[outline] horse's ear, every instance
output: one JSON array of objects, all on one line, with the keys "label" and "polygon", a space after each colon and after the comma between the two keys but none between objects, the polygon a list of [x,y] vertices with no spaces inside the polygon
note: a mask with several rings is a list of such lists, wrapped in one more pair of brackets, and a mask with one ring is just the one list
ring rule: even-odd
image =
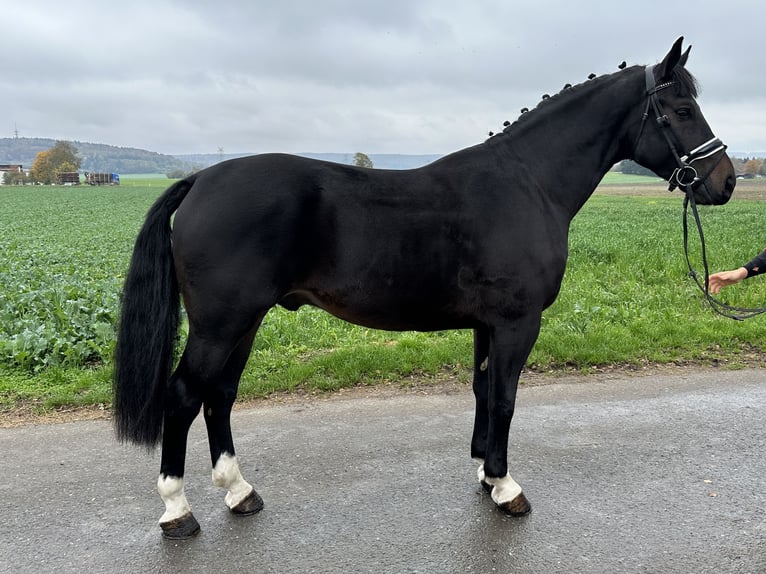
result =
[{"label": "horse's ear", "polygon": [[[660,64],[656,67],[657,73],[657,79],[661,82],[670,80],[672,76],[672,73],[676,66],[680,64],[683,57],[681,50],[683,40],[683,36],[676,40],[671,49]],[[688,57],[688,50],[686,55]]]},{"label": "horse's ear", "polygon": [[691,48],[691,46],[689,46],[684,53],[683,53],[679,62],[680,67],[685,67],[688,60],[689,55]]}]

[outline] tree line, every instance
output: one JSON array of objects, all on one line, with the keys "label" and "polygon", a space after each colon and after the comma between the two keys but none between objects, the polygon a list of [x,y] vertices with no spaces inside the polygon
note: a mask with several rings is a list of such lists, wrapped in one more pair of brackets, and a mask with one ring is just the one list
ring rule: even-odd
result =
[{"label": "tree line", "polygon": [[[766,177],[766,159],[762,158],[744,158],[730,157],[737,176],[754,177],[759,175]],[[616,166],[615,170],[624,174],[652,176],[656,177],[655,173],[631,160],[626,160],[621,162]]]},{"label": "tree line", "polygon": [[[358,152],[354,156],[352,165],[360,167],[373,168],[374,166],[373,162],[366,153]],[[166,173],[167,177],[171,179],[181,179],[199,171],[199,168],[194,167],[189,170],[179,169],[172,170]]]},{"label": "tree line", "polygon": [[[142,149],[68,140],[77,150],[81,159],[80,171],[99,172],[111,172],[123,174],[147,173],[160,174],[175,169],[189,169],[190,163],[176,157]],[[0,164],[21,164],[27,172],[40,151],[48,150],[56,144],[56,140],[47,138],[0,138]]]},{"label": "tree line", "polygon": [[6,172],[3,177],[3,184],[18,185],[29,183],[40,184],[52,184],[57,183],[59,174],[66,173],[78,172],[82,163],[77,149],[72,143],[64,141],[58,141],[49,149],[38,152],[31,168],[28,173],[22,172]]}]

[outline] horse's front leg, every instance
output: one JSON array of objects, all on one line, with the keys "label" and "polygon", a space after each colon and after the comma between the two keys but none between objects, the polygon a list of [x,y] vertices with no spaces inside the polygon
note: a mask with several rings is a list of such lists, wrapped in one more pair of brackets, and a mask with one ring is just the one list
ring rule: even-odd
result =
[{"label": "horse's front leg", "polygon": [[488,426],[489,422],[488,400],[489,380],[489,329],[484,327],[474,329],[474,344],[473,389],[476,405],[473,432],[471,444],[471,457],[483,462],[486,455]]},{"label": "horse's front leg", "polygon": [[531,511],[531,507],[523,493],[521,486],[513,480],[508,471],[507,457],[510,426],[514,412],[516,396],[520,374],[539,332],[540,316],[538,315],[499,326],[494,326],[490,332],[487,405],[488,417],[486,451],[483,462],[478,471],[479,479],[487,488],[491,487],[491,497],[500,509],[513,516],[521,516]]},{"label": "horse's front leg", "polygon": [[165,511],[159,521],[164,537],[175,539],[189,538],[199,533],[200,527],[192,512],[184,492],[184,472],[188,431],[201,406],[201,397],[192,391],[182,375],[183,361],[169,382],[165,405],[161,465],[157,486],[159,494],[165,505]]}]

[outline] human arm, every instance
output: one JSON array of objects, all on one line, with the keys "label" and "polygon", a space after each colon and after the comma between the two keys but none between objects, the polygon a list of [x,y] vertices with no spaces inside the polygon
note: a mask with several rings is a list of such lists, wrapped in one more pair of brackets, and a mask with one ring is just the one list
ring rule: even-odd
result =
[{"label": "human arm", "polygon": [[733,270],[725,271],[716,273],[709,276],[708,288],[712,294],[716,294],[720,291],[722,287],[738,283],[746,278],[761,274],[766,272],[766,250],[764,250],[743,266]]}]

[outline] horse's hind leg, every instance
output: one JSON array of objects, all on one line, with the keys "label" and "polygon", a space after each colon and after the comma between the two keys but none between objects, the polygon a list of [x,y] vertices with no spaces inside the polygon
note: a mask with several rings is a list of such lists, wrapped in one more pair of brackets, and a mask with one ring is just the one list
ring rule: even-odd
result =
[{"label": "horse's hind leg", "polygon": [[251,333],[242,339],[230,356],[220,379],[205,393],[204,404],[204,416],[207,428],[210,451],[213,466],[212,480],[215,485],[228,490],[224,501],[234,515],[244,516],[256,513],[263,508],[263,501],[252,486],[242,477],[235,453],[230,422],[230,415],[236,396],[240,377],[248,359],[257,327]]},{"label": "horse's hind leg", "polygon": [[198,533],[201,528],[192,513],[184,492],[184,471],[188,431],[202,404],[202,398],[199,385],[189,373],[187,363],[183,357],[169,382],[166,395],[162,447],[162,458],[157,487],[166,509],[159,522],[165,537],[176,539],[188,538]]},{"label": "horse's hind leg", "polygon": [[[220,459],[219,474],[233,492],[232,496],[236,501],[235,506],[243,505],[252,509],[257,505],[257,495],[251,495],[252,487],[243,481],[237,470],[228,424],[228,416],[235,398],[240,374],[247,359],[255,330],[243,337],[230,334],[202,338],[191,331],[186,347],[176,370],[171,378],[166,395],[160,475],[158,481],[158,491],[167,509],[159,521],[165,537],[177,539],[188,538],[199,532],[199,525],[192,513],[184,492],[184,471],[188,432],[204,401],[209,432],[212,450],[214,444],[218,454],[213,463]],[[218,438],[228,436],[228,441]]]}]

